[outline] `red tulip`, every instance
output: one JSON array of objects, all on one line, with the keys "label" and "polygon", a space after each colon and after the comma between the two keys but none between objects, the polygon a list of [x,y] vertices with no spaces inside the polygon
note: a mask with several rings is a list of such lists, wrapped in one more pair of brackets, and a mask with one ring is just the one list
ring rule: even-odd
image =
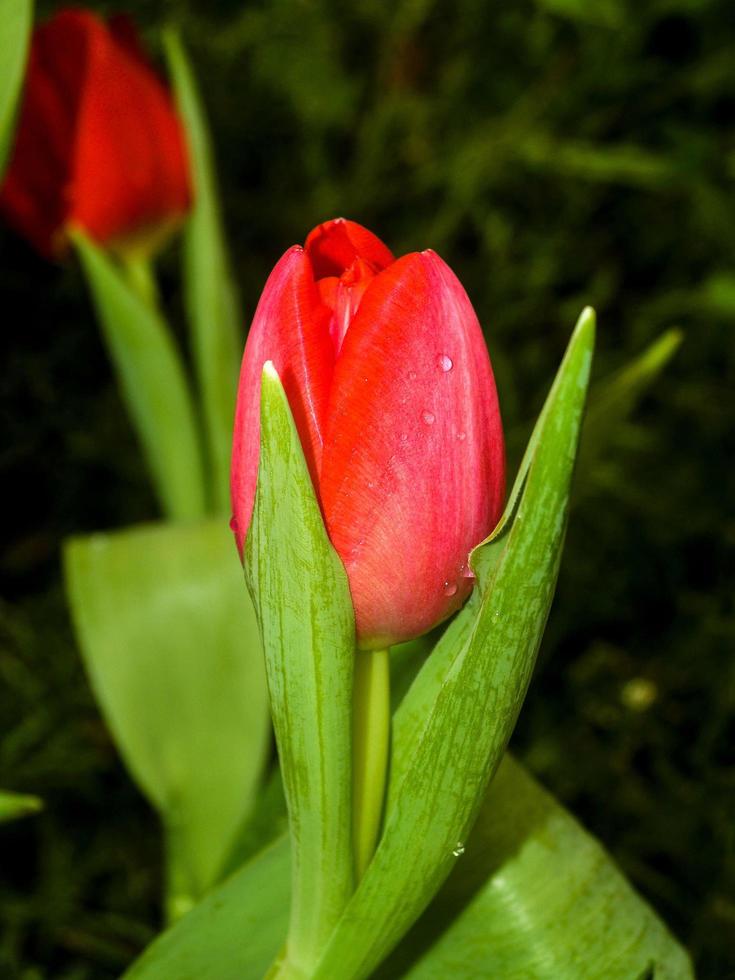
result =
[{"label": "red tulip", "polygon": [[46,257],[59,256],[65,251],[67,228],[77,225],[98,242],[120,248],[150,248],[187,210],[190,198],[189,176],[182,127],[175,113],[170,94],[147,61],[127,20],[116,17],[107,25],[91,12],[71,9],[59,13],[34,31],[24,96],[14,150],[0,196],[0,207],[10,223]]},{"label": "red tulip", "polygon": [[493,373],[479,323],[463,287],[445,263],[432,251],[408,254],[397,260],[377,237],[358,224],[340,219],[316,227],[303,247],[293,246],[273,269],[260,300],[244,352],[237,406],[232,467],[233,525],[241,554],[252,511],[259,453],[259,389],[263,363],[272,361],[284,384],[331,540],[347,571],[355,613],[359,647],[380,648],[418,636],[460,608],[473,586],[467,563],[469,550],[491,531],[500,514],[504,492],[504,442]]}]

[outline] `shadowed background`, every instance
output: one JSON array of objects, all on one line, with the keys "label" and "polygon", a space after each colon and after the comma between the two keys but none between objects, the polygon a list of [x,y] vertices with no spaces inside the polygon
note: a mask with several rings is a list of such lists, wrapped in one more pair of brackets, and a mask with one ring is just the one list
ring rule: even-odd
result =
[{"label": "shadowed background", "polygon": [[[735,22],[728,0],[541,0],[511,4],[481,0],[391,0],[359,5],[314,0],[267,2],[130,0],[127,5],[153,46],[165,20],[181,24],[208,107],[245,324],[274,260],[318,222],[339,213],[370,226],[398,253],[432,246],[453,266],[464,283],[486,330],[508,431],[511,468],[547,390],[579,310],[588,302],[597,308],[600,324],[596,378],[622,365],[670,326],[684,329],[684,345],[601,460],[580,476],[556,603],[513,745],[534,771],[604,842],[636,885],[690,948],[702,978],[735,978],[735,615],[733,595],[735,387]],[[160,888],[158,832],[154,818],[128,780],[96,710],[76,651],[59,583],[58,544],[69,533],[113,527],[156,517],[154,501],[76,268],[47,266],[11,233],[0,230],[0,288],[3,298],[0,479],[7,493],[0,574],[0,770],[2,787],[41,794],[46,812],[0,830],[0,977],[81,980],[113,978],[154,933]],[[161,260],[167,303],[177,312],[178,255],[175,244]]]}]

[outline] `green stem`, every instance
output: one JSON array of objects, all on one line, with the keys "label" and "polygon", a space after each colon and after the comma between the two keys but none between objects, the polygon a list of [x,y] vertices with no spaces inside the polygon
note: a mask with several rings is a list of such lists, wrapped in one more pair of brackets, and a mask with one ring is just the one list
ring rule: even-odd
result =
[{"label": "green stem", "polygon": [[134,256],[126,256],[122,261],[123,266],[128,283],[136,294],[144,301],[149,308],[159,311],[159,296],[157,284],[152,264],[148,258],[136,255]]},{"label": "green stem", "polygon": [[196,904],[196,899],[192,893],[190,875],[184,859],[184,851],[180,831],[171,822],[167,822],[164,829],[165,839],[165,884],[164,907],[165,917],[167,925],[171,925],[188,912]]},{"label": "green stem", "polygon": [[157,306],[155,283],[150,263],[128,259],[125,265],[115,262],[111,255],[87,238],[81,230],[71,227],[69,233],[80,259],[104,341],[118,379],[123,399],[143,449],[157,496],[165,516],[175,521],[199,519],[206,513],[206,485],[197,415],[189,389],[186,368],[166,318]]},{"label": "green stem", "polygon": [[355,660],[353,716],[353,842],[356,878],[359,882],[375,850],[383,810],[389,750],[390,726],[390,666],[389,649],[379,650],[357,650]]}]

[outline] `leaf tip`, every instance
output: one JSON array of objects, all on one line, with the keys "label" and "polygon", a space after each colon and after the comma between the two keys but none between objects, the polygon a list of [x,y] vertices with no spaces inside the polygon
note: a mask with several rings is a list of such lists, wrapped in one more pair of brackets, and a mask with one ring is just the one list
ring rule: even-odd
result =
[{"label": "leaf tip", "polygon": [[575,329],[575,334],[579,335],[584,334],[586,339],[590,345],[594,345],[597,318],[595,309],[590,306],[586,306],[582,311],[578,319]]}]

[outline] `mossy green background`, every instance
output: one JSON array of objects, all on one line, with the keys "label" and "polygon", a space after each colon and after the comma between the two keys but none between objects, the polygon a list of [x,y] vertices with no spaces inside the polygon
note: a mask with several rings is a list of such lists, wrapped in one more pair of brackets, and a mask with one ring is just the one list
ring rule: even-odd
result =
[{"label": "mossy green background", "polygon": [[[691,950],[703,979],[735,976],[735,659],[733,464],[735,453],[735,20],[729,0],[523,0],[383,0],[351,5],[330,0],[228,1],[131,0],[127,5],[153,46],[163,22],[180,23],[203,88],[216,144],[225,213],[246,324],[274,260],[318,221],[341,213],[371,226],[398,252],[432,246],[462,278],[486,328],[514,461],[556,369],[578,311],[589,302],[600,315],[596,378],[625,363],[666,328],[680,325],[686,337],[675,359],[578,491],[556,602],[514,746],[536,774],[603,840],[629,876]],[[10,232],[0,231],[0,293],[3,297],[0,478],[6,491],[0,582],[0,782],[4,788],[40,793],[47,802],[43,815],[0,829],[0,977],[108,980],[144,945],[156,925],[161,871],[156,823],[125,775],[92,700],[75,647],[59,583],[59,542],[66,535],[155,517],[155,504],[99,338],[78,269],[45,264]],[[164,294],[175,317],[180,313],[175,245],[161,259]]]}]

